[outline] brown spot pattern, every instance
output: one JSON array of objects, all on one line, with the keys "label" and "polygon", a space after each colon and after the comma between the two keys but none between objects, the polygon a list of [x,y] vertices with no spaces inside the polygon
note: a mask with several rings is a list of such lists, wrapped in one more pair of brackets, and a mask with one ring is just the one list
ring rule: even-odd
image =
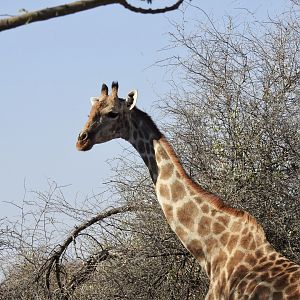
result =
[{"label": "brown spot pattern", "polygon": [[245,227],[242,232],[242,235],[246,235],[248,233],[248,229],[249,228]]},{"label": "brown spot pattern", "polygon": [[221,248],[219,252],[212,261],[212,272],[217,275],[220,271],[223,266],[225,265],[227,259],[227,255]]},{"label": "brown spot pattern", "polygon": [[162,167],[161,166],[160,173],[160,179],[166,180],[167,179],[171,177],[173,173],[174,168],[172,164],[170,163],[167,164]]},{"label": "brown spot pattern", "polygon": [[283,290],[289,283],[289,274],[285,274],[281,276],[274,282],[274,288],[278,290]]},{"label": "brown spot pattern", "polygon": [[162,205],[164,213],[168,221],[171,221],[173,218],[173,208],[172,206],[167,204],[164,204]]},{"label": "brown spot pattern", "polygon": [[257,262],[257,260],[253,254],[248,254],[247,256],[246,254],[245,261],[245,262],[251,266],[254,266]]},{"label": "brown spot pattern", "polygon": [[271,277],[272,276],[274,276],[279,273],[282,269],[283,268],[276,266],[278,267],[272,267],[270,270]]},{"label": "brown spot pattern", "polygon": [[227,264],[228,274],[230,276],[235,268],[240,264],[245,255],[244,253],[238,250],[234,252],[234,254],[229,260]]},{"label": "brown spot pattern", "polygon": [[204,253],[200,241],[196,240],[192,240],[187,246],[187,248],[194,256],[195,257],[199,260],[201,260],[205,258]]},{"label": "brown spot pattern", "polygon": [[223,246],[225,246],[227,244],[229,236],[229,233],[228,232],[224,233],[221,237],[220,240]]},{"label": "brown spot pattern", "polygon": [[[245,265],[240,265],[238,263],[236,269],[233,270],[232,277],[232,284],[234,285],[239,281],[246,275],[249,270]],[[245,289],[245,285],[244,283],[244,287]],[[241,286],[238,287],[241,288]]]},{"label": "brown spot pattern", "polygon": [[240,220],[236,221],[232,224],[232,225],[230,229],[231,232],[237,232],[241,230],[241,224]]},{"label": "brown spot pattern", "polygon": [[259,285],[255,290],[255,291],[252,297],[253,300],[268,300],[271,293],[270,294],[270,289],[267,287],[263,285]]},{"label": "brown spot pattern", "polygon": [[298,285],[292,285],[288,287],[285,292],[286,292],[287,295],[291,295],[297,291]]},{"label": "brown spot pattern", "polygon": [[214,247],[217,246],[218,242],[217,240],[211,237],[212,238],[208,238],[205,243],[206,243],[206,250],[208,253],[211,252]]},{"label": "brown spot pattern", "polygon": [[163,160],[168,160],[169,158],[167,154],[164,149],[160,146],[159,146],[155,153],[156,159],[159,163],[160,162]]},{"label": "brown spot pattern", "polygon": [[259,248],[256,252],[255,250],[255,255],[257,259],[261,258],[263,255],[263,253]]},{"label": "brown spot pattern", "polygon": [[226,216],[219,216],[217,217],[218,221],[220,221],[224,226],[228,226],[230,219],[229,217],[225,215]]},{"label": "brown spot pattern", "polygon": [[[188,185],[188,190],[190,195],[192,196],[197,194],[197,193],[194,188],[193,188],[189,186]],[[201,201],[202,201],[200,197],[195,197],[195,199],[198,203],[198,198],[200,202]]]},{"label": "brown spot pattern", "polygon": [[172,185],[171,183],[171,195],[172,200],[176,202],[177,201],[184,198],[185,194],[185,190],[184,186],[180,181],[176,180]]},{"label": "brown spot pattern", "polygon": [[216,209],[211,209],[211,215],[214,217],[218,212]]},{"label": "brown spot pattern", "polygon": [[228,251],[231,253],[233,249],[233,247],[234,249],[236,245],[239,237],[238,235],[233,235],[231,236],[230,236],[227,246]]},{"label": "brown spot pattern", "polygon": [[206,214],[209,212],[209,206],[207,204],[203,204],[201,208],[202,212]]},{"label": "brown spot pattern", "polygon": [[241,247],[244,247],[242,248],[247,249],[249,247],[251,240],[252,236],[249,234],[245,235],[244,234],[241,238],[240,243]]},{"label": "brown spot pattern", "polygon": [[221,233],[225,230],[225,227],[221,224],[217,222],[214,222],[212,227],[213,231],[213,233],[217,235]]},{"label": "brown spot pattern", "polygon": [[205,236],[209,234],[211,230],[211,225],[212,221],[211,218],[210,218],[206,216],[202,216],[202,217],[198,225],[198,232],[200,236]]},{"label": "brown spot pattern", "polygon": [[162,197],[166,199],[170,199],[170,194],[168,186],[164,184],[160,184],[159,189],[159,193]]},{"label": "brown spot pattern", "polygon": [[300,272],[299,267],[297,267],[298,271],[294,272],[291,276],[290,281],[291,283],[300,282]]},{"label": "brown spot pattern", "polygon": [[249,248],[251,249],[249,250],[255,250],[256,248],[256,243],[254,239],[253,239],[251,243],[250,244]]},{"label": "brown spot pattern", "polygon": [[178,220],[186,227],[190,229],[193,227],[195,220],[195,219],[198,214],[198,209],[196,205],[192,202],[189,202],[185,204],[180,208],[178,209],[177,214]]}]

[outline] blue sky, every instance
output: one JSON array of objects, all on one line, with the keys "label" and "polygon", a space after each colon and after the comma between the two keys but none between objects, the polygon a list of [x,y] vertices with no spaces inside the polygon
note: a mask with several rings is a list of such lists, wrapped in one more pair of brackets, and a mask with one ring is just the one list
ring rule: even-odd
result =
[{"label": "blue sky", "polygon": [[[36,23],[0,33],[0,97],[1,101],[0,124],[2,130],[0,164],[0,218],[13,215],[17,212],[15,207],[5,202],[21,203],[24,195],[24,180],[28,190],[44,191],[48,189],[47,180],[54,180],[60,185],[69,185],[67,189],[68,197],[72,198],[79,193],[81,197],[100,192],[104,182],[111,173],[110,168],[106,161],[118,155],[126,144],[118,140],[94,147],[91,151],[83,153],[76,150],[75,145],[77,136],[87,118],[90,109],[89,96],[98,95],[102,82],[111,83],[114,79],[119,81],[119,96],[124,97],[131,88],[137,88],[139,92],[138,106],[152,115],[156,119],[157,112],[152,107],[158,94],[168,92],[168,76],[163,68],[151,67],[155,61],[163,57],[164,53],[158,51],[168,44],[167,32],[173,30],[169,20],[175,20],[181,17],[180,12],[152,16],[135,14],[115,5],[91,10],[69,16]],[[193,0],[192,4],[197,5],[217,20],[229,14],[239,17],[245,7],[256,14],[257,19],[280,12],[290,2],[286,0],[257,0],[253,1],[219,0]],[[67,1],[10,0],[0,4],[0,14],[17,14],[18,10],[23,8],[29,10],[61,4]],[[164,5],[173,2],[168,0]],[[191,14],[196,13],[190,8]]]}]

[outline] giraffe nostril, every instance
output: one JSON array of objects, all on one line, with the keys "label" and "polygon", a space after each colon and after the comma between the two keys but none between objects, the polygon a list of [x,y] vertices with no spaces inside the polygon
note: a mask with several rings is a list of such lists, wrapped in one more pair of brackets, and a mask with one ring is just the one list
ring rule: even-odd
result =
[{"label": "giraffe nostril", "polygon": [[81,132],[78,137],[78,140],[83,141],[87,140],[88,136],[88,134],[85,130],[85,132]]}]

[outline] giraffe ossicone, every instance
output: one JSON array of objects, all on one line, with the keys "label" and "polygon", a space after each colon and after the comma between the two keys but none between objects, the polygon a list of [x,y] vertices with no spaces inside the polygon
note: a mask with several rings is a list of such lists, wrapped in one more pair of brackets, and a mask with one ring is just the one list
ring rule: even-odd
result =
[{"label": "giraffe ossicone", "polygon": [[286,300],[300,300],[300,266],[286,258],[276,251],[267,240],[262,228],[251,215],[244,211],[237,210],[226,205],[216,196],[203,189],[189,178],[171,146],[152,120],[147,114],[136,107],[137,91],[130,91],[125,100],[118,97],[118,83],[113,82],[110,95],[107,86],[103,83],[100,96],[93,98],[91,111],[87,121],[79,135],[76,146],[78,150],[84,151],[89,150],[96,144],[103,143],[116,138],[122,138],[130,142],[139,153],[148,168],[155,187],[157,197],[169,225],[184,245],[198,261],[206,272],[210,280],[209,290],[205,299],[216,300],[264,300],[271,299]]}]

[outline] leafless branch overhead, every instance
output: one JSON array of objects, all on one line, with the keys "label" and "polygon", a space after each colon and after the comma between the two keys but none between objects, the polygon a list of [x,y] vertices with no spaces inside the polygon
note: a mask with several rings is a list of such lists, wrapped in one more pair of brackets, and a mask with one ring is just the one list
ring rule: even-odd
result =
[{"label": "leafless branch overhead", "polygon": [[29,12],[24,13],[20,15],[7,18],[0,19],[0,31],[8,30],[14,28],[38,21],[42,21],[75,13],[102,6],[117,4],[121,5],[125,8],[136,13],[149,14],[156,14],[168,12],[176,9],[182,4],[184,0],[178,0],[175,4],[163,8],[151,9],[146,9],[134,6],[130,4],[125,0],[84,0],[80,1],[76,1],[71,3],[48,8],[42,9],[37,11]]}]

